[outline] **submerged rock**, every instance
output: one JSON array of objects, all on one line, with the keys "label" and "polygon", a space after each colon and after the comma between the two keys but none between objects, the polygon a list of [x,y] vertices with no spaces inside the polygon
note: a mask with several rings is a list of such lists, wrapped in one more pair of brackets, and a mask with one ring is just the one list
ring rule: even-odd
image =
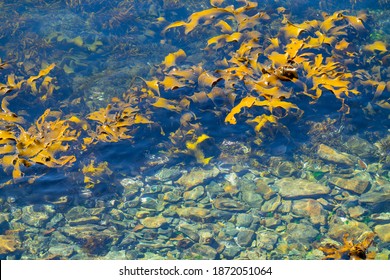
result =
[{"label": "submerged rock", "polygon": [[367,210],[359,205],[357,206],[348,208],[348,212],[351,218],[357,218],[363,215],[366,211]]},{"label": "submerged rock", "polygon": [[274,212],[278,207],[281,203],[282,198],[278,195],[269,200],[265,201],[263,205],[261,207],[261,211],[264,212]]},{"label": "submerged rock", "polygon": [[183,175],[176,181],[176,183],[183,186],[188,190],[192,189],[194,187],[203,183],[209,179],[213,178],[219,175],[220,172],[218,168],[214,167],[211,169],[204,169],[200,168],[191,170],[190,172]]},{"label": "submerged rock", "polygon": [[390,184],[385,184],[381,186],[379,186],[361,195],[359,199],[359,202],[364,203],[376,204],[385,202],[390,201]]},{"label": "submerged rock", "polygon": [[73,254],[75,250],[75,246],[73,245],[62,243],[58,243],[56,244],[51,244],[51,246],[49,248],[48,253],[53,257],[58,257],[63,259],[67,259],[68,258]]},{"label": "submerged rock", "polygon": [[237,246],[229,245],[231,246],[226,246],[222,252],[223,257],[227,259],[232,259],[240,253],[242,249],[239,246],[235,245]]},{"label": "submerged rock", "polygon": [[291,223],[287,225],[287,228],[285,234],[284,232],[285,239],[289,241],[291,243],[296,243],[298,242],[304,244],[311,244],[314,239],[316,238],[319,233],[319,231],[315,229],[312,225],[304,223]]},{"label": "submerged rock", "polygon": [[312,199],[300,199],[302,200],[293,201],[292,208],[293,213],[299,216],[304,217],[308,217],[313,224],[319,224],[323,225],[326,223],[327,213],[323,208],[321,204],[316,200]]},{"label": "submerged rock", "polygon": [[344,165],[354,166],[355,162],[354,158],[350,155],[346,153],[340,152],[326,145],[322,144],[320,144],[318,150],[317,149],[317,154],[321,159],[332,162],[340,164],[346,164]]},{"label": "submerged rock", "polygon": [[377,151],[377,148],[372,144],[366,140],[357,136],[353,135],[355,136],[350,137],[345,144],[346,148],[352,153],[358,156],[363,158],[370,157],[374,156]]},{"label": "submerged rock", "polygon": [[99,223],[100,219],[99,215],[104,211],[104,208],[87,208],[79,206],[76,206],[69,210],[65,215],[65,219],[67,220],[68,224],[72,226],[79,225],[95,223]]},{"label": "submerged rock", "polygon": [[26,206],[22,208],[22,211],[21,218],[23,222],[31,226],[37,227],[41,227],[53,216],[55,212],[54,208],[50,205],[29,205],[31,206]]},{"label": "submerged rock", "polygon": [[206,218],[210,213],[210,210],[204,208],[196,207],[187,207],[185,208],[180,208],[176,209],[177,214],[182,217],[197,220]]},{"label": "submerged rock", "polygon": [[276,232],[268,230],[262,230],[264,231],[257,232],[257,247],[261,249],[264,249],[270,251],[273,249],[274,249],[276,243],[277,243],[279,236]]},{"label": "submerged rock", "polygon": [[174,167],[168,168],[163,168],[158,171],[154,176],[149,178],[149,179],[156,180],[163,182],[177,179],[181,175],[181,171],[179,167],[175,166]]},{"label": "submerged rock", "polygon": [[144,184],[141,180],[130,178],[125,178],[120,182],[124,189],[123,192],[123,196],[128,200],[132,199],[139,194],[141,189],[144,185]]},{"label": "submerged rock", "polygon": [[197,242],[199,241],[200,237],[198,233],[198,228],[195,226],[190,224],[182,223],[177,228],[178,231],[182,233],[186,236],[190,238],[192,241]]},{"label": "submerged rock", "polygon": [[371,215],[370,218],[375,221],[380,222],[390,222],[390,212],[384,212],[380,213],[376,213]]},{"label": "submerged rock", "polygon": [[147,228],[153,228],[151,229],[159,228],[163,225],[167,223],[167,219],[165,217],[161,216],[158,216],[154,217],[147,217],[141,221],[142,225],[143,225]]},{"label": "submerged rock", "polygon": [[249,214],[247,214],[241,213],[243,214],[238,214],[236,220],[236,226],[239,227],[245,227],[249,228],[253,221],[253,216]]},{"label": "submerged rock", "polygon": [[216,250],[210,246],[209,245],[199,244],[194,244],[186,254],[185,252],[185,257],[183,258],[195,259],[200,258],[206,260],[212,260],[216,259],[217,254],[218,254]]},{"label": "submerged rock", "polygon": [[237,235],[236,241],[239,246],[243,247],[247,247],[251,246],[253,239],[254,241],[255,235],[255,234],[253,230],[245,229],[242,230],[241,229]]},{"label": "submerged rock", "polygon": [[204,192],[204,187],[200,186],[198,186],[193,189],[185,192],[183,194],[183,198],[186,200],[196,200],[202,196],[203,196]]},{"label": "submerged rock", "polygon": [[367,232],[371,232],[371,230],[365,223],[350,219],[347,219],[338,217],[334,217],[329,223],[329,228],[328,233],[331,238],[338,240],[342,240],[344,234],[348,233],[350,237],[356,239],[360,237],[363,233]]},{"label": "submerged rock", "polygon": [[275,182],[275,186],[279,189],[279,193],[282,197],[287,199],[301,197],[313,197],[330,193],[330,188],[324,185],[306,180],[302,179],[296,179],[291,177],[287,177],[279,180]]},{"label": "submerged rock", "polygon": [[213,201],[213,203],[214,207],[220,210],[231,211],[244,211],[248,209],[248,207],[242,203],[238,201],[232,199],[226,198],[218,198]]},{"label": "submerged rock", "polygon": [[360,180],[355,178],[347,179],[342,178],[338,177],[333,177],[329,179],[329,182],[343,189],[349,190],[359,194],[361,194],[365,192],[369,184],[369,182],[364,180]]},{"label": "submerged rock", "polygon": [[390,242],[390,223],[386,224],[380,225],[375,226],[374,230],[375,232],[378,236],[383,242]]}]

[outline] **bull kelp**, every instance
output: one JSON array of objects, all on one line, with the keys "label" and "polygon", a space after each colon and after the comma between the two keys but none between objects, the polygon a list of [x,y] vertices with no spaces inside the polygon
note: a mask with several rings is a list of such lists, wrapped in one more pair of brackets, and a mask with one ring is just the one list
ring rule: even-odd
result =
[{"label": "bull kelp", "polygon": [[0,49],[0,174],[0,257],[6,259],[365,259],[388,259],[390,251],[390,211],[389,60],[389,2],[380,0],[373,8],[370,1],[280,1],[214,0],[206,1],[66,0],[5,1],[1,4]]}]

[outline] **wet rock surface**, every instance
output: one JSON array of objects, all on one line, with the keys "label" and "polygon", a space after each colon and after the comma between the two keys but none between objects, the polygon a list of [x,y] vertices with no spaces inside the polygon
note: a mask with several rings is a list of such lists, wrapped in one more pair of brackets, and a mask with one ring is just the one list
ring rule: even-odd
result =
[{"label": "wet rock surface", "polygon": [[302,179],[296,179],[291,177],[287,177],[279,180],[275,182],[275,185],[278,189],[280,195],[284,198],[288,199],[302,197],[314,197],[330,193],[330,188],[324,185],[306,180]]},{"label": "wet rock surface", "polygon": [[[390,200],[390,186],[386,180],[375,180],[371,172],[360,169],[354,174],[346,163],[338,163],[345,167],[335,170],[325,167],[308,167],[309,173],[299,172],[288,163],[282,165],[283,159],[278,157],[273,157],[275,170],[262,173],[255,169],[240,172],[213,167],[188,169],[165,166],[153,172],[149,171],[146,177],[131,177],[120,181],[122,188],[119,197],[89,199],[88,203],[78,205],[60,206],[56,205],[24,206],[12,212],[6,211],[0,215],[0,239],[9,228],[23,233],[25,240],[15,237],[15,252],[21,248],[21,244],[27,248],[21,259],[32,259],[41,250],[43,258],[51,259],[319,259],[324,258],[324,253],[318,249],[319,244],[341,244],[345,235],[357,240],[369,232],[376,233],[376,240],[384,249],[390,241],[389,232],[390,216],[385,204]],[[382,258],[386,253],[382,250],[378,257]],[[305,177],[305,174],[315,174],[311,177]],[[286,177],[281,174],[301,177]]]},{"label": "wet rock surface", "polygon": [[347,165],[350,166],[354,166],[356,162],[356,160],[350,155],[346,153],[340,152],[324,144],[320,144],[317,151],[317,155],[322,159],[330,162]]},{"label": "wet rock surface", "polygon": [[356,178],[347,179],[336,177],[332,177],[329,181],[333,184],[343,189],[344,189],[360,194],[364,193],[367,189],[369,185],[369,182],[364,180],[354,179]]},{"label": "wet rock surface", "polygon": [[327,216],[327,212],[319,202],[313,199],[303,199],[299,200],[293,201],[292,208],[292,212],[296,215],[303,217],[308,217],[313,224],[319,224],[324,225],[326,222]]},{"label": "wet rock surface", "polygon": [[390,242],[390,223],[386,224],[380,225],[375,226],[374,230],[375,232],[383,242]]},{"label": "wet rock surface", "polygon": [[208,180],[217,176],[220,172],[218,168],[215,167],[211,169],[200,169],[202,168],[192,170],[186,174],[182,175],[176,182],[178,184],[183,186],[188,190],[198,185],[203,183],[207,180]]}]

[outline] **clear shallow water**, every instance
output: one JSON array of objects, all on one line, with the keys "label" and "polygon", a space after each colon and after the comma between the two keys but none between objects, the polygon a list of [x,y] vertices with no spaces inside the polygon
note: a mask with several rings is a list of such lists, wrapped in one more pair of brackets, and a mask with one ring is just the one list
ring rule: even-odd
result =
[{"label": "clear shallow water", "polygon": [[[217,62],[224,58],[231,59],[245,40],[226,45],[219,50],[204,50],[208,39],[219,34],[219,30],[200,26],[185,35],[181,26],[163,32],[170,22],[185,19],[195,12],[211,8],[208,2],[192,4],[186,1],[141,2],[135,1],[44,1],[37,3],[9,3],[5,0],[2,4],[2,16],[0,57],[5,69],[0,70],[4,87],[10,87],[9,76],[15,74],[15,81],[25,81],[20,89],[4,90],[1,97],[9,102],[9,110],[26,120],[21,126],[27,131],[46,110],[61,111],[61,115],[52,113],[51,120],[78,118],[81,122],[71,121],[68,126],[76,131],[76,140],[60,142],[70,147],[55,156],[75,156],[75,162],[52,168],[18,152],[4,152],[1,176],[2,218],[0,226],[3,240],[10,240],[11,247],[4,246],[1,256],[5,258],[113,258],[204,258],[208,259],[219,258],[321,258],[326,255],[319,249],[332,241],[341,243],[345,232],[361,242],[370,231],[377,232],[375,243],[369,250],[377,252],[377,258],[388,258],[388,242],[383,234],[388,224],[388,200],[378,199],[376,195],[382,191],[385,198],[389,187],[388,109],[378,105],[389,100],[388,86],[374,96],[377,85],[363,85],[358,79],[385,83],[388,79],[388,52],[366,52],[361,49],[377,40],[388,44],[387,1],[381,1],[381,11],[364,2],[357,3],[347,15],[356,16],[363,7],[368,15],[364,22],[365,30],[360,31],[348,26],[346,34],[336,35],[352,43],[347,52],[338,52],[337,60],[343,71],[354,74],[350,88],[358,88],[360,95],[351,94],[344,102],[350,107],[350,114],[339,112],[342,102],[326,89],[315,103],[303,94],[301,85],[287,81],[282,82],[283,89],[294,93],[286,99],[305,112],[302,116],[275,107],[273,113],[278,119],[279,126],[268,125],[258,134],[246,121],[267,111],[262,107],[243,109],[236,125],[230,125],[224,120],[232,108],[247,95],[253,95],[246,80],[261,78],[261,72],[247,75],[240,83],[232,84],[235,103],[219,95],[212,101],[193,94],[203,90],[206,94],[219,87],[229,92],[228,79],[219,80],[211,86],[199,87],[196,81],[174,90],[162,83],[169,67],[163,61],[168,54],[183,49],[188,57],[173,67],[184,70],[200,64],[207,73],[226,68]],[[282,23],[284,15],[297,24],[314,19],[322,22],[321,11],[332,13],[337,10],[352,7],[339,7],[331,1],[321,1],[303,14],[297,3],[264,3],[244,13],[251,17],[259,10],[270,14],[270,19],[246,30],[259,31],[260,54],[258,61],[264,68],[272,64],[265,49],[271,36],[280,38],[281,47],[276,50],[282,53],[290,40],[278,31],[287,23]],[[128,134],[134,138],[109,142],[100,140],[104,128],[90,118],[91,114],[114,103],[111,118],[123,119],[123,107],[135,108],[153,124],[133,124]],[[324,193],[311,193],[289,197],[281,191],[280,181],[288,177],[317,183],[330,189]],[[15,137],[4,141],[3,146],[21,143],[19,126],[3,116],[1,130],[14,132]],[[332,147],[352,161],[346,164],[343,160],[327,159],[318,150],[320,143]],[[175,107],[181,99],[189,101],[189,106],[182,105],[179,113],[165,104],[166,109],[152,105],[160,97],[172,101]],[[20,169],[24,176],[17,176],[15,163],[8,165],[4,159],[16,153],[18,159],[27,159],[29,167],[21,165]],[[315,54],[330,57],[337,42],[310,49]],[[38,89],[36,94],[28,80],[52,63],[56,65],[51,71],[37,78]],[[362,191],[347,188],[336,179],[355,180],[368,186]],[[52,77],[53,94],[40,87],[45,76]],[[312,87],[302,63],[297,69],[300,79]],[[159,97],[154,88],[141,80],[159,81]],[[94,143],[84,145],[87,137],[95,137]],[[294,181],[289,184],[297,188],[303,181]],[[286,11],[274,12],[278,6],[287,7]],[[234,4],[236,8],[244,5],[234,2],[221,5]],[[309,36],[315,37],[315,30],[309,30]],[[309,66],[316,62],[312,55]],[[304,207],[311,215],[302,214]],[[226,20],[234,28],[236,23]],[[213,157],[208,164],[203,160]],[[305,32],[301,36],[309,40]]]}]

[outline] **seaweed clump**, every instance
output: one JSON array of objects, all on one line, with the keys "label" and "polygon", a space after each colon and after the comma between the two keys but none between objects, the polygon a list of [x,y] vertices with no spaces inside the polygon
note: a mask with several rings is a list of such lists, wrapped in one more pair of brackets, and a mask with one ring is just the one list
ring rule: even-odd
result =
[{"label": "seaweed clump", "polygon": [[358,260],[375,259],[375,252],[368,252],[368,248],[370,247],[373,242],[375,235],[372,231],[371,233],[367,234],[361,242],[355,243],[353,239],[351,240],[348,239],[349,233],[344,234],[343,239],[343,245],[338,247],[332,246],[320,247],[318,248],[326,254],[325,259],[341,259]]}]

